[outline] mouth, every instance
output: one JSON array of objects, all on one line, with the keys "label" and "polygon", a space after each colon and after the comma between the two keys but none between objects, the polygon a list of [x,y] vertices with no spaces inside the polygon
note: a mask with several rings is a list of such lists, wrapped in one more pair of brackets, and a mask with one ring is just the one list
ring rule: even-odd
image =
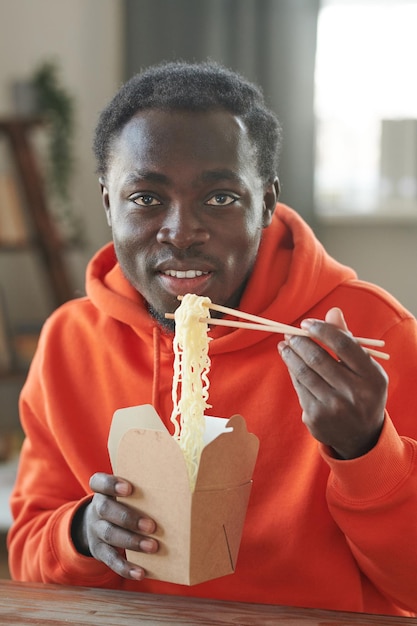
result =
[{"label": "mouth", "polygon": [[212,271],[206,271],[194,269],[186,269],[182,270],[170,269],[160,270],[159,276],[164,289],[172,295],[184,295],[187,293],[197,293],[203,296],[212,275]]},{"label": "mouth", "polygon": [[205,272],[198,270],[193,270],[166,270],[160,273],[164,275],[172,277],[179,279],[192,279],[207,275],[209,274],[209,272]]}]

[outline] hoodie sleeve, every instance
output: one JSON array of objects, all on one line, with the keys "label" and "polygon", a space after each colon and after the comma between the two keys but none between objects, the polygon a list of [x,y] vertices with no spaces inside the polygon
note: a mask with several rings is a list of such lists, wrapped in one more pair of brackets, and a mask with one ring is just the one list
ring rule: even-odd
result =
[{"label": "hoodie sleeve", "polygon": [[351,460],[339,460],[332,457],[329,449],[320,444],[321,454],[330,467],[327,491],[327,499],[330,512],[341,530],[360,569],[373,585],[404,609],[417,612],[417,394],[411,392],[417,379],[417,341],[415,321],[407,320],[394,329],[386,340],[391,356],[391,365],[390,380],[388,410],[382,432],[376,446],[364,456]]},{"label": "hoodie sleeve", "polygon": [[[26,438],[21,452],[18,476],[11,500],[11,507],[15,520],[8,536],[9,560],[9,568],[13,579],[72,585],[99,586],[107,587],[117,576],[103,564],[92,558],[83,556],[76,551],[71,538],[71,523],[77,509],[92,497],[82,489],[77,479],[61,455],[52,435],[32,412],[26,402],[22,400],[21,405],[22,422],[30,424],[30,437]],[[56,476],[61,476],[58,490]]]},{"label": "hoodie sleeve", "polygon": [[[21,392],[19,405],[21,422],[26,437],[20,454],[18,474],[10,501],[14,521],[8,535],[9,566],[11,575],[14,579],[73,585],[100,586],[117,586],[116,575],[103,564],[77,553],[71,538],[71,522],[79,506],[92,497],[88,482],[94,466],[99,471],[110,471],[106,451],[107,428],[104,409],[94,411],[95,394],[77,393],[76,380],[89,381],[88,377],[79,374],[86,357],[85,349],[73,336],[65,316],[60,313],[58,323],[46,322],[25,384]],[[60,342],[68,333],[72,338],[70,355],[61,348]],[[86,382],[82,382],[86,390]]]}]

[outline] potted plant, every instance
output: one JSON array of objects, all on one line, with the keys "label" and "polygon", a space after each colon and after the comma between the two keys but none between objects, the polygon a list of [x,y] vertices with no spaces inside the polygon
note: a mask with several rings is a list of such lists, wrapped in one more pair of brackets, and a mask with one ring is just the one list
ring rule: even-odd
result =
[{"label": "potted plant", "polygon": [[31,82],[34,87],[37,113],[47,121],[47,160],[46,179],[52,199],[53,213],[66,238],[72,242],[81,243],[83,230],[78,217],[74,215],[71,199],[71,182],[74,171],[73,142],[75,123],[75,102],[73,97],[62,84],[59,77],[58,65],[53,61],[47,61],[40,64],[35,70]]},{"label": "potted plant", "polygon": [[35,88],[38,110],[48,120],[49,132],[49,154],[50,180],[54,190],[62,199],[69,200],[69,183],[73,169],[72,147],[71,143],[74,129],[74,108],[73,99],[59,82],[57,66],[52,62],[45,62],[36,69],[32,81]]}]

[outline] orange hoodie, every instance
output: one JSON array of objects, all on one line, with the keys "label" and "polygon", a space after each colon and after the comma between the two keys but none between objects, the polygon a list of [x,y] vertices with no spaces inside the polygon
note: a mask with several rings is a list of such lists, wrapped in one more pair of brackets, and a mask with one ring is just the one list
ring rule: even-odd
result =
[{"label": "orange hoodie", "polygon": [[375,448],[361,458],[345,461],[337,460],[311,437],[301,421],[301,410],[286,369],[277,352],[277,335],[263,332],[218,328],[211,333],[210,413],[226,418],[238,412],[245,417],[249,431],[260,437],[260,451],[235,574],[190,587],[150,580],[137,582],[120,578],[99,561],[77,554],[70,537],[71,521],[82,500],[91,497],[89,478],[96,471],[112,473],[106,446],[112,414],[118,408],[152,402],[169,428],[173,358],[172,339],[148,314],[142,298],[123,277],[110,244],[100,251],[87,267],[87,297],[66,303],[47,320],[21,398],[21,417],[26,436],[21,456],[20,470],[11,503],[15,521],[9,535],[11,576],[18,579],[245,601],[377,613],[408,615],[417,610],[417,400],[414,385],[417,378],[417,325],[415,319],[383,290],[357,280],[354,271],[331,260],[304,221],[289,208],[279,204],[272,224],[264,233],[257,262],[239,307],[243,310],[294,325],[306,317],[323,318],[329,307],[341,307],[353,334],[384,339],[391,358],[385,366],[390,378],[387,414],[382,434]]}]

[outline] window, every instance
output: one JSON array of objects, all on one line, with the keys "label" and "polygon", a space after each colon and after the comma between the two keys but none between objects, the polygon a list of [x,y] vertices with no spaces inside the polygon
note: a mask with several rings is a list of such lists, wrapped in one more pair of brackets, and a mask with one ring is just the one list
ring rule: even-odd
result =
[{"label": "window", "polygon": [[316,132],[315,204],[318,215],[417,215],[417,1],[386,0],[378,2],[370,0],[358,1],[324,0],[319,14],[317,39],[315,112],[317,125]]}]

